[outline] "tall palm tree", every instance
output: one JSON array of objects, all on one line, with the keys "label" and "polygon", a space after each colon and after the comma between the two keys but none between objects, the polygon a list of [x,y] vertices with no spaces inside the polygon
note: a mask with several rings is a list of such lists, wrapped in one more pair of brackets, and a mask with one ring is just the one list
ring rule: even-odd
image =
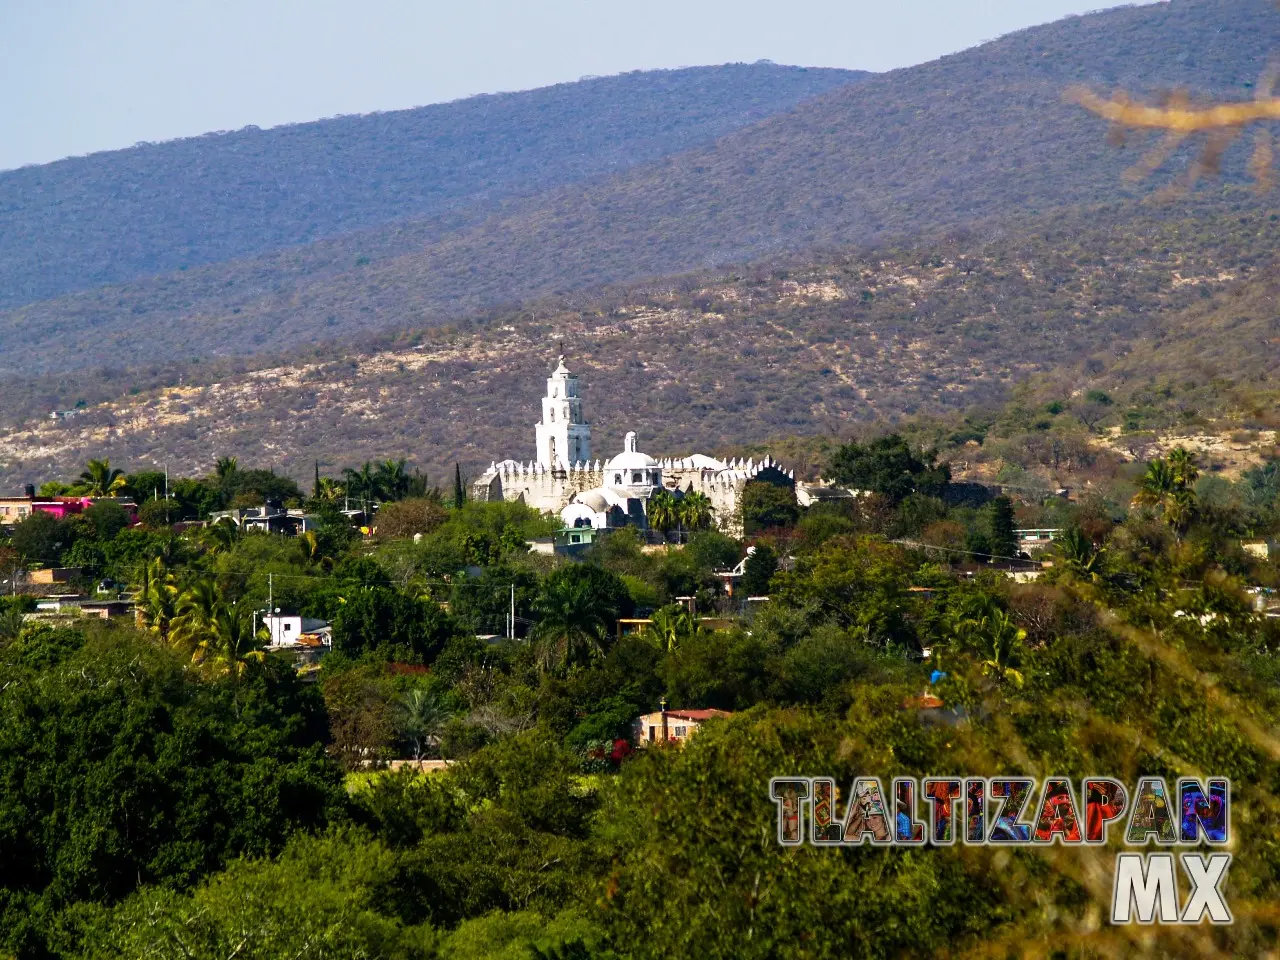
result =
[{"label": "tall palm tree", "polygon": [[1199,472],[1195,454],[1179,445],[1171,451],[1167,459],[1175,481],[1176,485],[1182,489],[1191,489],[1199,478]]},{"label": "tall palm tree", "polygon": [[1138,491],[1131,500],[1135,506],[1161,507],[1177,488],[1174,472],[1167,461],[1161,457],[1149,462],[1145,472],[1139,483]]},{"label": "tall palm tree", "polygon": [[365,462],[360,469],[344,468],[343,475],[347,495],[363,502],[373,501],[377,499],[377,471],[371,462]]},{"label": "tall palm tree", "polygon": [[538,620],[535,630],[539,664],[542,669],[566,668],[604,654],[609,618],[596,602],[586,583],[569,579],[551,578],[545,591],[535,600],[534,611]]},{"label": "tall palm tree", "polygon": [[162,559],[157,558],[144,566],[141,587],[137,600],[137,615],[141,626],[160,637],[163,642],[168,643],[173,620],[178,616],[178,602],[179,592],[173,577]]},{"label": "tall palm tree", "polygon": [[1199,475],[1194,455],[1181,446],[1171,451],[1169,458],[1158,458],[1150,462],[1144,475],[1139,483],[1139,488],[1132,500],[1134,506],[1155,508],[1159,510],[1168,524],[1180,535],[1190,524],[1196,511],[1196,496],[1192,486]]},{"label": "tall palm tree", "polygon": [[995,598],[985,593],[978,593],[967,598],[952,615],[952,628],[959,646],[979,656],[984,674],[1000,681],[1007,679],[1019,685],[1023,683],[1023,675],[1016,669],[1026,632],[1017,626]]},{"label": "tall palm tree", "polygon": [[692,491],[685,494],[679,502],[678,513],[680,522],[683,527],[690,530],[705,530],[711,525],[714,513],[714,508],[710,499],[706,494],[696,491]]},{"label": "tall palm tree", "polygon": [[375,491],[379,499],[390,501],[403,499],[406,495],[412,480],[406,468],[406,463],[405,459],[395,460],[388,459],[378,464],[375,471],[374,480]]},{"label": "tall palm tree", "polygon": [[241,677],[247,671],[249,663],[256,662],[261,663],[265,657],[248,621],[232,608],[222,607],[216,613],[204,639],[198,643],[192,658],[195,663],[215,676],[231,675],[234,679]]},{"label": "tall palm tree", "polygon": [[650,527],[665,534],[679,524],[679,503],[671,492],[661,489],[650,497],[647,504],[647,518]]},{"label": "tall palm tree", "polygon": [[109,459],[90,459],[80,477],[81,482],[87,487],[87,495],[98,497],[114,496],[121,492],[127,483],[123,470],[111,468]]},{"label": "tall palm tree", "polygon": [[215,462],[214,474],[217,480],[221,483],[226,481],[234,474],[238,471],[238,459],[235,457],[219,457]]},{"label": "tall palm tree", "polygon": [[199,580],[179,594],[169,632],[168,641],[175,646],[194,649],[212,629],[221,601],[220,591],[212,580]]}]

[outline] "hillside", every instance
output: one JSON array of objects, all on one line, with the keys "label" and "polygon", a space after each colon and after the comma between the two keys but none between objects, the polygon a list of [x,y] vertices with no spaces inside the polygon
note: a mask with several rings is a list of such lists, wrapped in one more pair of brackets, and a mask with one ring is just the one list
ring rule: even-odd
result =
[{"label": "hillside", "polygon": [[491,207],[498,200],[613,173],[700,144],[864,75],[855,71],[793,68],[761,63],[633,73],[395,112],[343,117],[264,130],[252,128],[113,151],[0,174],[0,306],[10,306],[96,286],[297,245],[397,221]]},{"label": "hillside", "polygon": [[[736,448],[782,435],[846,436],[860,427],[1002,404],[1015,385],[1032,380],[1040,403],[1057,400],[1069,405],[1064,420],[1099,432],[1236,427],[1273,430],[1280,320],[1260,308],[1273,294],[1280,217],[1254,201],[1251,213],[1180,219],[1139,214],[1130,206],[1098,208],[1004,230],[959,233],[896,249],[850,250],[808,262],[776,260],[729,272],[710,272],[608,291],[594,297],[536,303],[522,310],[404,334],[365,352],[329,348],[257,359],[250,369],[196,365],[170,370],[159,388],[121,378],[112,396],[99,381],[41,378],[11,383],[11,429],[0,437],[0,488],[72,473],[90,455],[128,464],[167,462],[177,472],[202,473],[219,454],[271,465],[305,481],[316,458],[332,470],[367,459],[402,457],[443,479],[458,459],[472,474],[495,458],[532,456],[532,430],[547,368],[562,341],[582,376],[599,456],[615,451],[630,428],[653,454]],[[1086,390],[1108,391],[1107,407],[1092,411],[1077,406]],[[50,418],[50,402],[68,413]]]},{"label": "hillside", "polygon": [[[1143,91],[1183,84],[1205,94],[1246,97],[1280,35],[1280,17],[1267,0],[1188,0],[1077,17],[1022,32],[942,60],[846,85],[703,146],[596,181],[553,189],[537,197],[508,201],[483,223],[433,220],[402,223],[260,258],[203,267],[0,312],[0,375],[109,367],[286,349],[383,330],[447,323],[469,312],[516,301],[796,251],[897,237],[985,218],[1014,218],[1069,206],[1151,194],[1168,174],[1132,187],[1119,176],[1136,154],[1106,146],[1104,124],[1061,99],[1065,88],[1078,82]],[[58,334],[60,350],[39,349],[18,332],[36,326]],[[1233,180],[1245,158],[1232,155],[1226,177]]]}]

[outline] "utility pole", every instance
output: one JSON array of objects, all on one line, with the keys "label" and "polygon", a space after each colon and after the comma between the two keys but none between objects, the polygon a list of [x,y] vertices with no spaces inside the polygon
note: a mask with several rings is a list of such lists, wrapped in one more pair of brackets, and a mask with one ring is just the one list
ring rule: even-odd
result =
[{"label": "utility pole", "polygon": [[511,585],[510,602],[510,618],[509,639],[514,641],[515,637],[515,623],[516,625],[515,614],[514,580]]}]

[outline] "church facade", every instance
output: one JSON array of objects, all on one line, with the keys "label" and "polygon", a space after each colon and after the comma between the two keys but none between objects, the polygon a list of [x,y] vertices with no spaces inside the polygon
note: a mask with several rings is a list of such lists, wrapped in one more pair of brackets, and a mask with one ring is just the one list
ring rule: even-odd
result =
[{"label": "church facade", "polygon": [[579,378],[568,370],[562,355],[548,381],[542,403],[542,421],[535,425],[536,459],[527,462],[510,459],[494,462],[472,486],[473,498],[486,501],[521,501],[532,508],[559,516],[565,527],[615,528],[628,525],[648,529],[648,501],[661,490],[679,498],[694,492],[704,494],[711,503],[716,527],[737,538],[742,535],[741,501],[747,483],[757,481],[795,487],[794,473],[783,469],[770,458],[725,461],[699,454],[682,457],[654,458],[640,451],[636,433],[627,432],[621,451],[606,460],[592,459],[591,429],[583,414]]}]

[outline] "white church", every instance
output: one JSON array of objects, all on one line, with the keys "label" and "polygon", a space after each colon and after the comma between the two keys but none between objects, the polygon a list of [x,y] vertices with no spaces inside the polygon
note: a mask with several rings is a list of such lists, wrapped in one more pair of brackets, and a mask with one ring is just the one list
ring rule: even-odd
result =
[{"label": "white church", "polygon": [[783,469],[771,459],[723,461],[699,454],[681,458],[656,459],[639,451],[635,432],[626,433],[622,451],[605,461],[592,460],[591,427],[583,416],[579,378],[569,371],[562,356],[548,381],[542,404],[542,420],[535,427],[537,458],[529,463],[510,459],[494,462],[472,486],[473,498],[485,501],[520,501],[543,512],[558,514],[565,527],[613,528],[629,525],[647,529],[647,503],[654,494],[665,489],[678,498],[696,490],[710,498],[718,528],[732,536],[742,536],[741,496],[747,482],[760,481],[795,487],[794,473]]}]

